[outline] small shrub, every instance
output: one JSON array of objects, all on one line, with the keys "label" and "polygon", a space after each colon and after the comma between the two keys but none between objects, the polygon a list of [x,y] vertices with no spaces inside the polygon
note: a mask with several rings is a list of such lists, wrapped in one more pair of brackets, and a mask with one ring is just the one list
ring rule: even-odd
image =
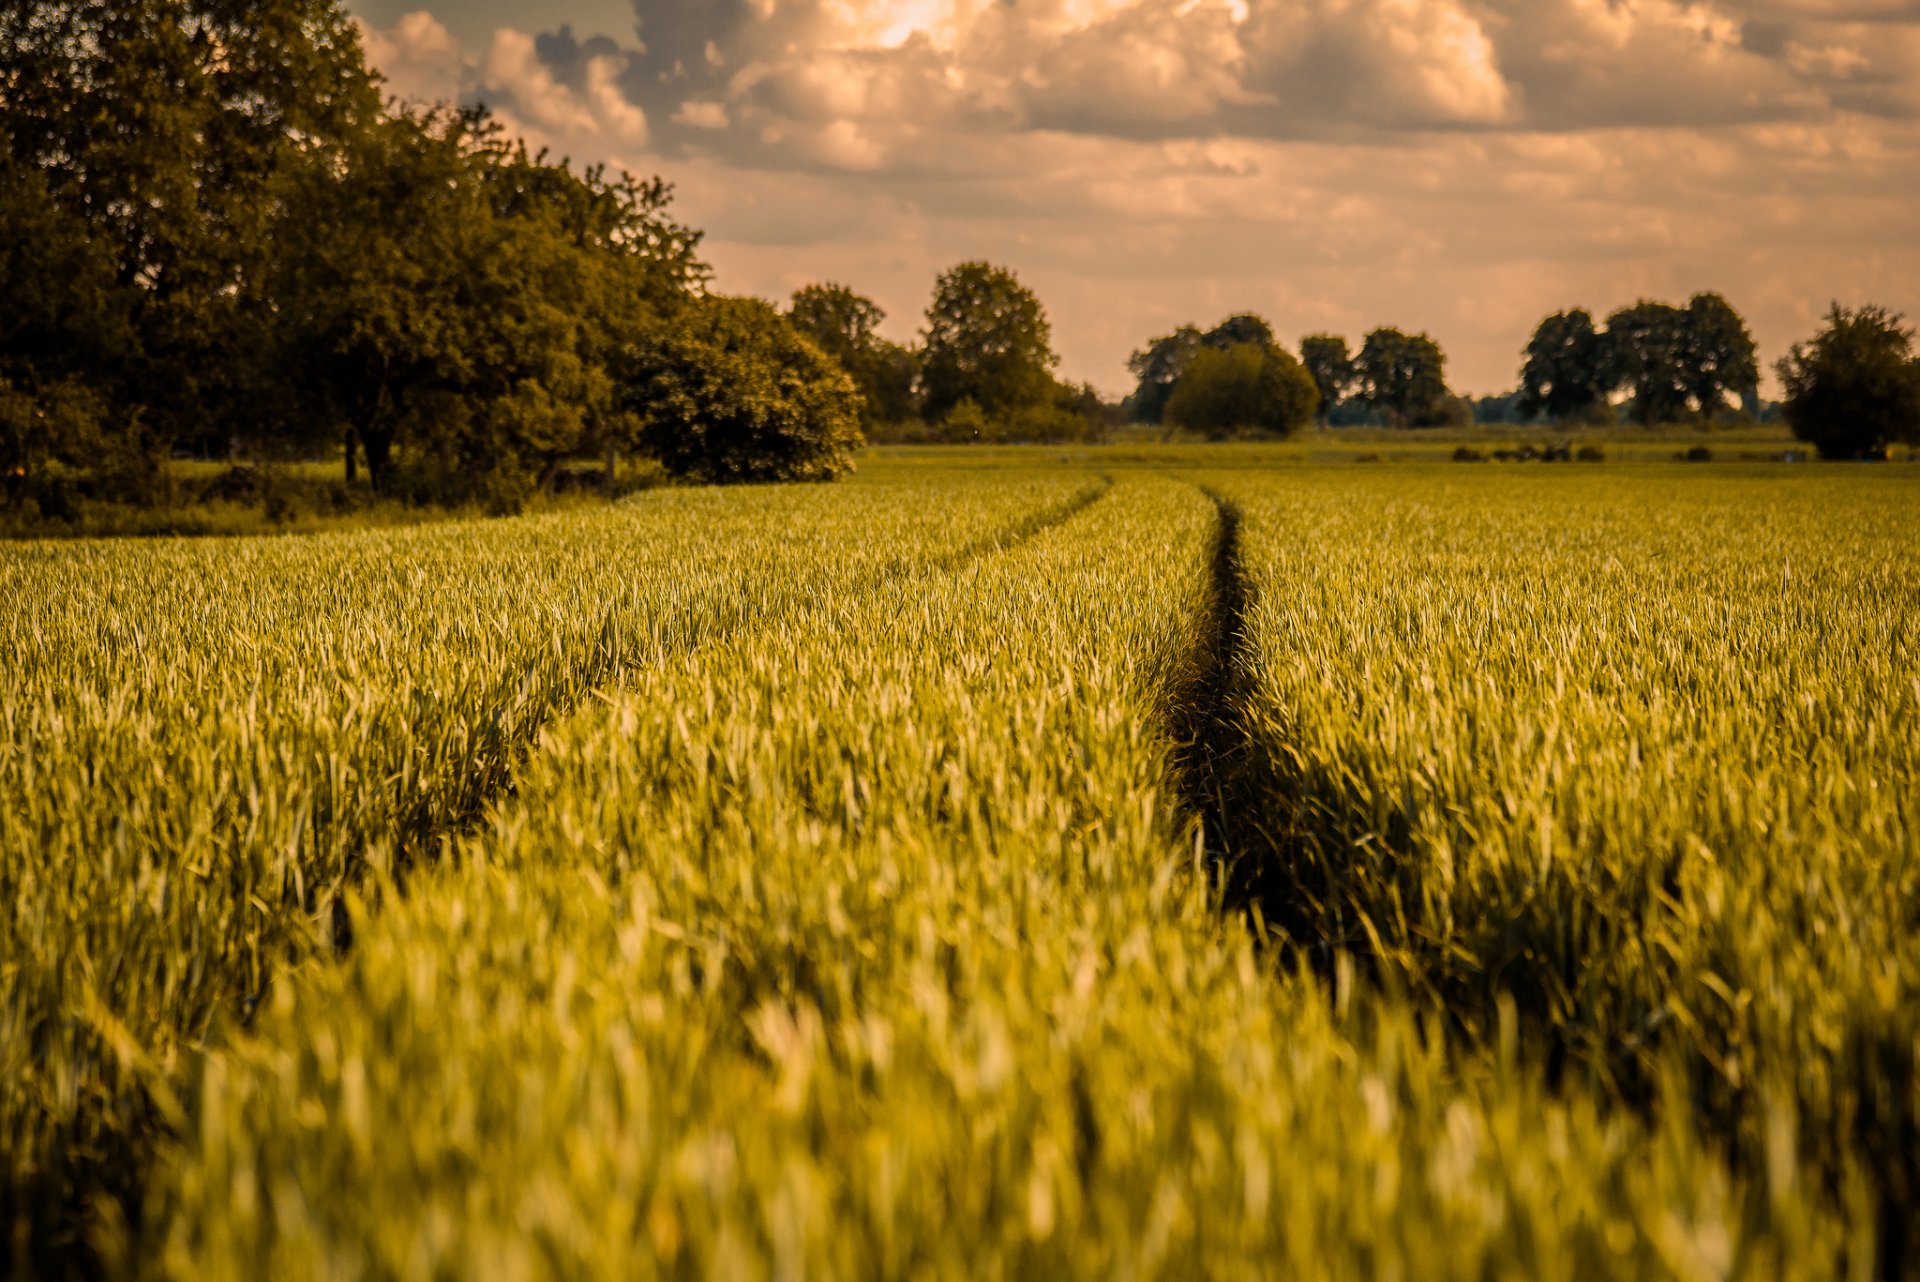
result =
[{"label": "small shrub", "polygon": [[1714,458],[1713,452],[1708,446],[1698,445],[1676,454],[1675,461],[1690,463],[1711,463]]},{"label": "small shrub", "polygon": [[1457,463],[1483,463],[1488,461],[1487,455],[1477,449],[1466,446],[1460,446],[1454,452],[1452,456],[1453,461]]},{"label": "small shrub", "polygon": [[1575,455],[1575,460],[1582,463],[1603,463],[1606,459],[1606,452],[1601,446],[1594,444],[1588,444],[1580,447]]}]

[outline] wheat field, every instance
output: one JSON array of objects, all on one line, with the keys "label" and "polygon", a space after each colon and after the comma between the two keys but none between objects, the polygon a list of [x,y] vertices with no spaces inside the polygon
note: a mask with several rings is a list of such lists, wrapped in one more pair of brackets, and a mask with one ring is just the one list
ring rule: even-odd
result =
[{"label": "wheat field", "polygon": [[1874,1278],[1906,1275],[1920,1206],[1920,812],[1920,493],[1900,469],[1346,466],[1191,452],[887,456],[837,487],[651,491],[617,507],[503,521],[264,540],[0,548],[0,1139],[7,1256],[15,1274],[187,1278]]}]

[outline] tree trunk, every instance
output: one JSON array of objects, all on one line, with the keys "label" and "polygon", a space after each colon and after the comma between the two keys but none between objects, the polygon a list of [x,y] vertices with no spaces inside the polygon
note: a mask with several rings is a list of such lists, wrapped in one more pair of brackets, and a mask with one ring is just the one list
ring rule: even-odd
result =
[{"label": "tree trunk", "polygon": [[358,472],[356,452],[358,440],[356,432],[352,428],[348,428],[345,435],[345,480],[350,487],[357,482]]},{"label": "tree trunk", "polygon": [[390,460],[393,437],[392,431],[368,429],[363,428],[358,432],[366,454],[367,467],[372,488],[376,493],[384,495],[388,491],[390,479]]}]

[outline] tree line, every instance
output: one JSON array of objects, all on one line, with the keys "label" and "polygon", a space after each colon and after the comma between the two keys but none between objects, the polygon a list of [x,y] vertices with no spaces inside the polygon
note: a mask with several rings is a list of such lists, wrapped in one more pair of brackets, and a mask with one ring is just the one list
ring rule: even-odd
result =
[{"label": "tree line", "polygon": [[1059,380],[1050,321],[1038,297],[1008,268],[983,261],[958,263],[937,278],[918,343],[908,347],[878,333],[887,315],[877,303],[842,284],[812,284],[794,293],[786,316],[793,326],[850,375],[861,397],[864,434],[871,440],[941,443],[1082,441],[1100,439],[1117,419],[1117,408],[1107,404],[1093,386]]},{"label": "tree line", "polygon": [[[1311,422],[1437,426],[1472,422],[1474,407],[1447,387],[1445,353],[1430,336],[1379,327],[1354,352],[1340,335],[1312,334],[1292,353],[1251,313],[1157,337],[1129,361],[1137,385],[1123,407],[1062,379],[1042,303],[1008,268],[972,260],[940,274],[915,345],[882,337],[883,310],[843,284],[808,285],[785,305],[714,295],[698,232],[675,218],[668,184],[531,152],[479,107],[408,107],[387,99],[338,0],[0,0],[0,469],[10,507],[58,512],[71,493],[145,504],[169,497],[176,454],[263,460],[334,457],[382,496],[510,510],[558,480],[570,460],[647,454],[674,474],[709,482],[831,478],[847,470],[862,439],[966,442],[1096,440],[1122,417],[1222,437],[1245,431],[1283,434]],[[1514,411],[1563,423],[1705,419],[1755,404],[1758,357],[1745,323],[1720,295],[1700,294],[1681,307],[1643,301],[1599,322],[1578,308],[1545,319],[1527,346]],[[1920,411],[1911,335],[1890,312],[1834,309],[1827,330],[1779,363],[1788,420],[1827,454],[1852,458],[1913,437]]]},{"label": "tree line", "polygon": [[1297,358],[1278,343],[1270,324],[1260,316],[1243,312],[1205,331],[1190,324],[1153,340],[1130,358],[1129,367],[1138,382],[1125,407],[1132,421],[1180,427],[1217,440],[1246,431],[1284,435],[1316,420],[1325,423],[1376,422],[1398,427],[1446,426],[1471,421],[1471,408],[1447,387],[1445,353],[1430,336],[1381,327],[1369,333],[1356,354],[1344,337],[1320,333],[1303,338]]},{"label": "tree line", "polygon": [[[1705,423],[1731,416],[1755,417],[1760,407],[1758,349],[1742,316],[1718,293],[1705,292],[1678,306],[1648,300],[1617,310],[1600,323],[1578,307],[1543,319],[1524,350],[1518,390],[1474,404],[1447,387],[1445,353],[1430,336],[1381,327],[1367,334],[1358,353],[1339,335],[1315,334],[1301,339],[1297,358],[1279,345],[1267,320],[1252,314],[1233,315],[1208,331],[1189,325],[1154,339],[1129,359],[1137,383],[1124,408],[1131,422],[1171,425],[1216,439],[1242,434],[1286,435],[1310,423],[1404,427],[1462,426],[1478,421],[1548,422],[1568,426]],[[1896,442],[1920,443],[1920,358],[1901,317],[1875,305],[1849,310],[1835,303],[1821,332],[1775,363],[1786,397],[1778,410],[1798,437],[1829,458],[1881,457]]]},{"label": "tree line", "polygon": [[0,466],[11,507],[60,512],[72,496],[150,504],[170,497],[176,455],[262,460],[343,457],[345,477],[392,498],[512,509],[562,476],[568,461],[647,454],[675,475],[711,482],[828,478],[846,471],[862,439],[1082,440],[1102,433],[1113,414],[1091,387],[1060,382],[1045,309],[1009,270],[983,262],[962,263],[938,278],[921,342],[910,348],[880,336],[881,309],[843,285],[808,286],[786,307],[712,294],[699,232],[675,219],[666,182],[570,165],[507,136],[483,107],[405,106],[386,97],[338,0],[0,0],[0,377]]},{"label": "tree line", "polygon": [[680,474],[708,480],[832,477],[850,466],[862,411],[852,379],[768,303],[709,295],[698,233],[674,219],[667,183],[570,165],[506,137],[484,108],[408,107],[386,99],[337,0],[0,0],[0,362],[0,467],[10,501],[60,506],[62,488],[144,504],[168,494],[170,458],[185,451],[266,459],[343,455],[349,478],[362,461],[375,491],[400,497],[514,508],[574,458],[642,450]]}]

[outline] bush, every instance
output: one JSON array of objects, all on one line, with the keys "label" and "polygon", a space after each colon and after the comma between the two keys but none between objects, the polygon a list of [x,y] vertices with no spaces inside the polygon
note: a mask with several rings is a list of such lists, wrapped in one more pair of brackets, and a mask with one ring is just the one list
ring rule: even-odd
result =
[{"label": "bush", "polygon": [[640,444],[674,475],[708,483],[828,480],[851,469],[853,451],[862,441],[859,425],[861,400],[846,372],[798,334],[773,306],[756,299],[709,298],[690,305],[661,332],[633,348],[626,381],[629,408],[641,418]]},{"label": "bush", "polygon": [[1808,344],[1799,344],[1776,366],[1787,393],[1782,412],[1796,437],[1813,445],[1825,459],[1886,458],[1891,444],[1920,442],[1920,365],[1912,351],[1913,332],[1901,326],[1901,316],[1871,305],[1851,312],[1834,304],[1826,328]]},{"label": "bush", "polygon": [[1692,447],[1675,455],[1675,461],[1691,463],[1711,463],[1714,458],[1713,452],[1709,447],[1703,445]]},{"label": "bush", "polygon": [[1310,374],[1292,355],[1270,344],[1242,343],[1223,348],[1206,348],[1195,355],[1165,407],[1166,420],[1216,440],[1251,431],[1285,436],[1311,423],[1318,409],[1319,391]]},{"label": "bush", "polygon": [[970,398],[962,398],[941,420],[937,438],[944,443],[971,443],[996,440],[996,431],[977,402]]},{"label": "bush", "polygon": [[1603,463],[1606,458],[1605,450],[1599,445],[1588,444],[1580,447],[1575,456],[1576,461],[1584,463]]},{"label": "bush", "polygon": [[1483,463],[1488,461],[1487,455],[1477,449],[1466,446],[1460,446],[1454,452],[1452,458],[1455,463]]}]

